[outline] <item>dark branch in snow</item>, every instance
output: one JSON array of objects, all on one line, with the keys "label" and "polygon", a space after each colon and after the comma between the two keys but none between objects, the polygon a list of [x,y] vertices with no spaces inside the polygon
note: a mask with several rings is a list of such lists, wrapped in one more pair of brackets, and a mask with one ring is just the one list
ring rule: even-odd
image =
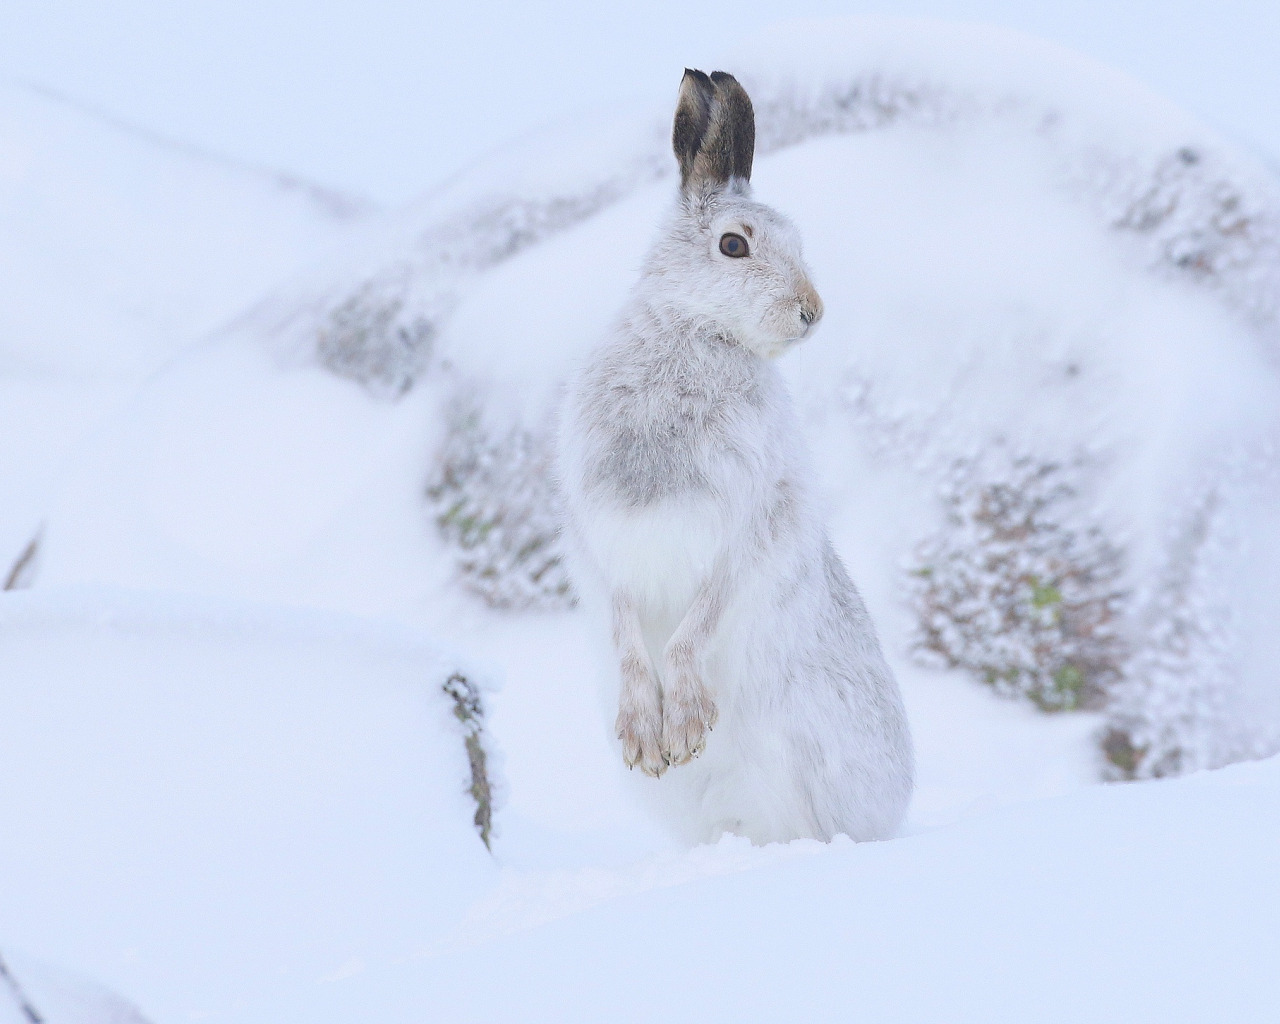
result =
[{"label": "dark branch in snow", "polygon": [[492,819],[492,791],[487,769],[487,757],[483,742],[483,708],[477,687],[465,675],[454,672],[443,685],[443,689],[454,701],[454,715],[464,728],[464,740],[471,773],[471,784],[468,791],[477,805],[473,823],[486,847],[490,849],[490,838]]},{"label": "dark branch in snow", "polygon": [[4,983],[21,1012],[30,1024],[43,1024],[44,1019],[33,1006],[17,981],[8,968],[2,956],[0,956],[0,982]]},{"label": "dark branch in snow", "polygon": [[5,591],[24,589],[30,585],[40,544],[42,531],[37,531],[12,566],[3,587]]}]

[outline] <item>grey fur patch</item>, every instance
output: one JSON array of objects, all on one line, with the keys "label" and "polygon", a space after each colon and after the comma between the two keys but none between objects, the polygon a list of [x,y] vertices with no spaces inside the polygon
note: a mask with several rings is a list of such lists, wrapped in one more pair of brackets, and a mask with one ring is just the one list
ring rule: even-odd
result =
[{"label": "grey fur patch", "polygon": [[582,380],[588,428],[604,440],[599,461],[590,469],[586,483],[590,490],[622,496],[630,508],[642,508],[679,493],[704,493],[710,487],[700,455],[713,449],[744,462],[751,461],[751,453],[737,452],[735,436],[736,419],[758,413],[765,401],[755,358],[739,345],[693,338],[700,359],[673,364],[668,351],[644,345],[640,337],[626,337],[627,360],[619,365],[608,351],[587,368]]}]

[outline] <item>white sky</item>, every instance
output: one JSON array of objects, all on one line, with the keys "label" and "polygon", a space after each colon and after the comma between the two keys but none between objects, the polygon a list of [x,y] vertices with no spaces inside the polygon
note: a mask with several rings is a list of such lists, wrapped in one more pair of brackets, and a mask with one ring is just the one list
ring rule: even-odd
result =
[{"label": "white sky", "polygon": [[388,202],[408,199],[506,139],[618,98],[668,95],[683,65],[698,65],[772,22],[791,17],[866,13],[905,14],[997,23],[1031,32],[1122,67],[1280,164],[1280,0],[912,0],[895,4],[868,0],[661,0],[612,6],[602,0],[424,2],[377,0],[0,0],[0,76],[38,82],[150,128],[244,160],[279,167]]}]

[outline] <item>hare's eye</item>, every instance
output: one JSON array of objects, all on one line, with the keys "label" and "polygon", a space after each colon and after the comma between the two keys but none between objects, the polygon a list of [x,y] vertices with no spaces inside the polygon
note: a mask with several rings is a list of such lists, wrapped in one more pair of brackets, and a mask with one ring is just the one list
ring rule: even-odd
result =
[{"label": "hare's eye", "polygon": [[734,258],[745,257],[749,255],[749,247],[745,238],[735,233],[726,233],[721,238],[719,247],[721,252],[726,256]]}]

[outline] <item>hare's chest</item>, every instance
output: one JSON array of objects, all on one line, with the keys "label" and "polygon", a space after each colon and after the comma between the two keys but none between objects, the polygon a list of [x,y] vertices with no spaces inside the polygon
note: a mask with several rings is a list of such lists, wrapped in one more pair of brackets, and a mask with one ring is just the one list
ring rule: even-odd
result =
[{"label": "hare's chest", "polygon": [[577,400],[585,435],[591,439],[583,468],[585,489],[595,497],[634,510],[659,505],[681,496],[730,493],[739,489],[735,477],[752,475],[761,452],[767,450],[767,427],[776,388],[769,369],[736,345],[689,344],[685,349],[627,338],[603,351],[582,380]]},{"label": "hare's chest", "polygon": [[711,571],[719,555],[745,533],[748,521],[757,513],[770,485],[782,475],[776,402],[767,372],[743,354],[729,349],[717,356],[720,362],[695,364],[677,359],[647,359],[643,349],[609,349],[586,375],[575,396],[576,422],[573,482],[580,534],[614,583],[629,586],[649,604],[684,605]]},{"label": "hare's chest", "polygon": [[599,440],[586,465],[586,487],[602,500],[635,512],[644,510],[661,519],[660,508],[677,506],[704,498],[723,503],[750,489],[764,471],[774,448],[767,418],[761,410],[741,403],[681,402],[660,403],[658,408],[619,409],[597,434]]},{"label": "hare's chest", "polygon": [[635,508],[603,507],[584,525],[587,542],[613,584],[629,589],[645,607],[683,609],[692,601],[700,585],[710,573],[730,531],[723,509],[708,496],[682,495]]}]

